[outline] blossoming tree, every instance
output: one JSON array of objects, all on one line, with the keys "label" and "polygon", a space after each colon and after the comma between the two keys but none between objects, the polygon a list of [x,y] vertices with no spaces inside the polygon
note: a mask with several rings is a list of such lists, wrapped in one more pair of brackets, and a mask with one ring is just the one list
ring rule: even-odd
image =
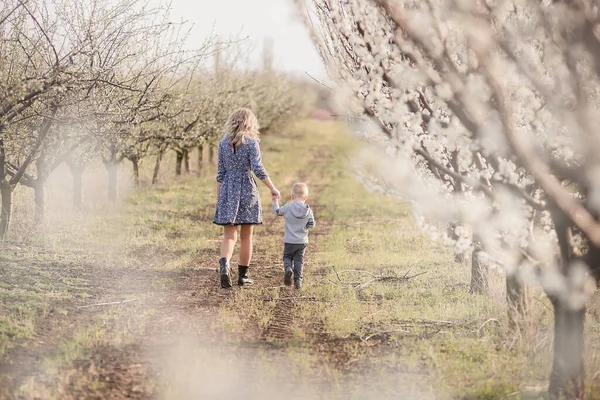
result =
[{"label": "blossoming tree", "polygon": [[501,267],[509,276],[532,277],[542,284],[555,309],[554,356],[549,391],[553,397],[581,398],[583,394],[583,332],[586,300],[595,287],[593,283],[600,275],[600,179],[600,138],[596,132],[600,119],[598,107],[600,84],[600,11],[593,1],[480,0],[313,0],[305,15],[315,41],[333,77],[340,83],[340,97],[353,100],[346,106],[366,119],[357,129],[388,158],[370,163],[371,170],[385,171],[376,183],[412,201],[425,229],[435,232],[439,229],[460,253],[475,246],[466,229],[457,229],[454,239],[444,234],[444,227],[457,222],[472,229],[481,262]]}]

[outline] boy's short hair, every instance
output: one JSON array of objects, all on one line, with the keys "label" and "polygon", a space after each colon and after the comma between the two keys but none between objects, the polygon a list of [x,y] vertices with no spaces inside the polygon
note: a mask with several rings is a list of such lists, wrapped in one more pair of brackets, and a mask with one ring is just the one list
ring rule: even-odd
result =
[{"label": "boy's short hair", "polygon": [[292,194],[299,197],[304,196],[308,196],[308,188],[306,184],[302,182],[297,182],[299,183],[295,183],[292,187]]}]

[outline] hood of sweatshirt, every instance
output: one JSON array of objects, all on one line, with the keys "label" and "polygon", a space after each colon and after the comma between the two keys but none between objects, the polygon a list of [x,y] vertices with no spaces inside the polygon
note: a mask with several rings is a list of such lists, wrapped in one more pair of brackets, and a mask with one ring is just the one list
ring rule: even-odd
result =
[{"label": "hood of sweatshirt", "polygon": [[289,207],[293,216],[300,219],[306,218],[309,214],[310,210],[310,208],[307,204],[303,204],[299,202],[295,201],[292,201],[289,205]]}]

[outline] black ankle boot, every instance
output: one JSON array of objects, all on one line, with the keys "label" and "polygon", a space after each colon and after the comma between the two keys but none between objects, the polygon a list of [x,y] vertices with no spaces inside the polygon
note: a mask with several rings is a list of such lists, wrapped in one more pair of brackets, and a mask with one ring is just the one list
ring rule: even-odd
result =
[{"label": "black ankle boot", "polygon": [[222,258],[219,260],[220,266],[220,275],[221,287],[224,288],[230,288],[232,287],[232,283],[230,267],[229,262],[226,258]]},{"label": "black ankle boot", "polygon": [[244,266],[238,265],[238,285],[240,286],[247,285],[251,285],[253,284],[253,280],[249,278],[247,273],[249,268],[248,266]]}]

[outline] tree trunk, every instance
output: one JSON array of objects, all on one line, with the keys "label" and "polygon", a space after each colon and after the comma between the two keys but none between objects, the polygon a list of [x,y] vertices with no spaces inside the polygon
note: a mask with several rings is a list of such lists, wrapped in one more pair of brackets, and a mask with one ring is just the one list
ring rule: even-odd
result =
[{"label": "tree trunk", "polygon": [[209,145],[209,150],[208,159],[210,164],[215,165],[216,165],[215,154],[216,156],[216,146],[212,144]]},{"label": "tree trunk", "polygon": [[[12,187],[9,181],[6,170],[6,160],[4,144],[1,135],[0,138],[0,239],[4,239],[8,231],[12,209]],[[1,134],[4,126],[0,124],[0,132]]]},{"label": "tree trunk", "polygon": [[513,329],[517,328],[524,320],[527,310],[527,304],[526,289],[518,277],[513,274],[506,276],[507,311],[509,323],[509,327]]},{"label": "tree trunk", "polygon": [[[583,399],[584,386],[583,375],[584,371],[583,362],[583,338],[585,311],[585,306],[576,309],[568,303],[566,298],[575,293],[568,293],[562,297],[549,295],[554,309],[554,334],[553,361],[549,387],[550,398],[555,399],[559,398],[569,400]],[[574,256],[571,245],[572,231],[569,218],[557,208],[551,207],[550,210],[556,233],[561,257],[561,271],[564,277],[568,277]],[[593,245],[587,252],[595,252]]]},{"label": "tree trunk", "polygon": [[117,185],[118,181],[117,174],[118,168],[118,164],[113,161],[109,161],[111,162],[106,163],[107,172],[108,176],[108,197],[111,202],[115,202],[117,199],[117,195],[118,189]]},{"label": "tree trunk", "polygon": [[202,168],[204,164],[204,144],[203,146],[202,144],[198,146],[198,171],[202,171]]},{"label": "tree trunk", "polygon": [[82,180],[83,172],[83,168],[81,164],[73,163],[69,163],[69,167],[72,175],[73,185],[73,190],[72,194],[73,206],[78,210],[82,210],[83,194],[83,185]]},{"label": "tree trunk", "polygon": [[6,180],[2,180],[4,181],[0,181],[0,195],[1,199],[0,222],[0,238],[4,238],[6,235],[9,229],[12,210],[12,185]]},{"label": "tree trunk", "polygon": [[483,294],[487,293],[488,283],[487,271],[485,266],[480,263],[479,256],[481,250],[477,245],[472,253],[471,262],[471,273],[470,292],[477,294]]},{"label": "tree trunk", "polygon": [[570,307],[562,300],[556,299],[552,301],[554,308],[555,317],[554,330],[554,357],[550,379],[549,392],[552,399],[563,398],[570,400],[583,399],[584,386],[583,377],[584,368],[583,365],[583,334],[584,326],[585,308],[577,310]]},{"label": "tree trunk", "polygon": [[153,185],[157,183],[160,169],[160,163],[161,163],[164,152],[164,150],[160,150],[157,156],[153,173],[152,183]]},{"label": "tree trunk", "polygon": [[189,149],[185,149],[183,152],[183,160],[184,168],[185,172],[189,174],[190,172]]},{"label": "tree trunk", "polygon": [[140,182],[139,175],[139,162],[137,157],[133,157],[129,160],[132,162],[133,170],[134,183],[135,187],[139,187]]},{"label": "tree trunk", "polygon": [[181,175],[183,159],[184,158],[183,153],[183,152],[176,150],[176,168],[175,172],[177,176],[180,176]]},{"label": "tree trunk", "polygon": [[38,178],[33,184],[35,204],[35,224],[38,225],[44,222],[45,216],[45,209],[46,205],[45,200],[45,181]]}]

